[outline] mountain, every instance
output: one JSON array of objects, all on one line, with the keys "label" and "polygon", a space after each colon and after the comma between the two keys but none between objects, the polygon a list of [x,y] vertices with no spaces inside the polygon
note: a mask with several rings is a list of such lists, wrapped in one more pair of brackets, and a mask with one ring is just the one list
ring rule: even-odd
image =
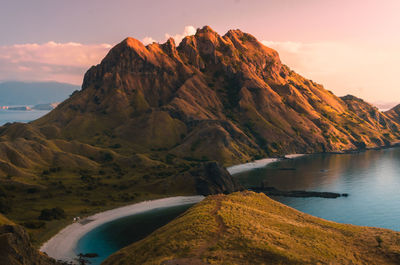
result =
[{"label": "mountain", "polygon": [[271,199],[265,195],[247,191],[248,192],[210,196],[167,225],[157,230],[147,237],[111,255],[103,264],[107,265],[122,264],[200,264],[355,264],[400,264],[400,233],[384,229],[362,227],[331,222],[305,214]]},{"label": "mountain", "polygon": [[[85,75],[81,91],[75,92],[46,116],[27,124],[15,123],[0,127],[0,185],[5,191],[5,198],[0,198],[0,210],[15,221],[26,223],[37,219],[42,211],[57,207],[64,209],[66,218],[88,214],[130,203],[173,195],[230,193],[241,188],[223,167],[263,157],[295,153],[333,152],[388,146],[400,139],[400,127],[397,114],[379,112],[375,107],[353,96],[338,97],[318,84],[301,76],[282,63],[277,52],[263,45],[253,36],[238,30],[230,30],[223,37],[207,26],[197,30],[196,35],[185,37],[177,47],[172,38],[163,44],[155,43],[145,46],[138,40],[127,38],[113,48],[99,64],[90,68]],[[38,242],[42,242],[65,225],[66,220],[47,221],[47,228],[27,228]]]},{"label": "mountain", "polygon": [[177,156],[188,156],[198,159],[216,160],[226,165],[238,163],[260,157],[281,155],[287,153],[302,153],[339,151],[358,148],[362,146],[371,147],[388,145],[399,138],[399,125],[369,104],[351,96],[339,98],[318,84],[297,74],[281,62],[277,52],[264,46],[251,35],[237,30],[231,30],[222,37],[207,26],[198,30],[196,35],[185,37],[177,48],[172,38],[163,44],[154,43],[147,46],[129,37],[112,49],[99,65],[93,67],[86,73],[81,91],[67,100],[49,115],[33,123],[39,127],[51,124],[61,129],[59,137],[76,139],[94,145],[103,145],[98,139],[101,134],[107,143],[113,142],[112,137],[105,135],[104,131],[133,149],[147,152],[153,149],[164,149]]},{"label": "mountain", "polygon": [[52,102],[58,102],[63,101],[69,97],[75,90],[79,90],[81,88],[78,86],[69,84],[54,82],[6,82],[0,83],[0,106],[15,105],[31,105],[42,104]]}]

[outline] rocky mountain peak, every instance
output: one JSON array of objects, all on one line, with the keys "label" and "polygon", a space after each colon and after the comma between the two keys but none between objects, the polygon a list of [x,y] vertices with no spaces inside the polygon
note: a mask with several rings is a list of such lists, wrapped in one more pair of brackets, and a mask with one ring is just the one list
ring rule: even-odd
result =
[{"label": "rocky mountain peak", "polygon": [[196,32],[196,36],[197,35],[204,33],[210,33],[219,34],[215,32],[210,26],[206,25],[201,28],[198,28]]},{"label": "rocky mountain peak", "polygon": [[176,46],[175,41],[171,36],[165,43],[161,44],[161,46],[164,52],[166,52],[169,56],[173,57],[177,57],[178,55],[176,50]]},{"label": "rocky mountain peak", "polygon": [[[197,30],[195,35],[185,37],[177,47],[172,37],[162,44],[153,43],[146,46],[136,39],[127,38],[112,49],[99,65],[92,67],[85,75],[83,90],[58,108],[56,112],[63,108],[62,125],[72,123],[80,115],[96,115],[108,121],[102,122],[115,130],[115,135],[145,149],[174,148],[173,152],[183,154],[196,154],[197,158],[205,157],[219,161],[236,161],[240,159],[249,159],[258,152],[264,156],[284,153],[352,149],[362,142],[370,146],[382,145],[394,141],[400,128],[398,124],[368,104],[350,96],[340,99],[318,84],[299,75],[282,64],[276,51],[265,46],[253,36],[238,29],[230,30],[223,36],[206,26]],[[85,130],[78,135],[96,134],[94,130]],[[354,120],[366,122],[352,128]]]}]

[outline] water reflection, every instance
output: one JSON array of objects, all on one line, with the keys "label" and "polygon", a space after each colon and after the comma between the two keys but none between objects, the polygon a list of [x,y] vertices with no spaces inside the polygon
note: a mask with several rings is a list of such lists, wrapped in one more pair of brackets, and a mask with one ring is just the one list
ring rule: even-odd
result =
[{"label": "water reflection", "polygon": [[305,190],[337,192],[351,194],[346,198],[329,199],[319,198],[295,198],[275,197],[280,201],[299,210],[324,218],[335,221],[360,225],[376,226],[400,230],[400,192],[400,147],[382,150],[373,150],[360,153],[339,155],[335,154],[312,155],[291,160],[287,160],[272,164],[265,168],[235,175],[245,186],[258,186],[263,181],[269,185],[282,190]]}]

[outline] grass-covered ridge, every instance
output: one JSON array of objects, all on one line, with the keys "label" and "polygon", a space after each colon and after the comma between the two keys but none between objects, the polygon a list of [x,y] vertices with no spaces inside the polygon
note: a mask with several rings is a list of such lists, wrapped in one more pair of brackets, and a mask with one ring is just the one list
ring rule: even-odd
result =
[{"label": "grass-covered ridge", "polygon": [[331,222],[302,213],[275,201],[262,194],[251,192],[242,192],[229,195],[220,195],[210,196],[181,216],[144,239],[125,248],[113,255],[105,261],[105,265],[118,264],[400,264],[400,233],[384,229],[362,227]]}]

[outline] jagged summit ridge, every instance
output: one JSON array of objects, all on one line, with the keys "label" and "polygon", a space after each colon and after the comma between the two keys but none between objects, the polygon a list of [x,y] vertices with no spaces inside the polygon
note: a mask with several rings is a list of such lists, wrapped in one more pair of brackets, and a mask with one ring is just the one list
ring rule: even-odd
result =
[{"label": "jagged summit ridge", "polygon": [[[139,41],[133,38],[127,38],[113,48],[99,66],[91,68],[85,76],[83,88],[87,87],[92,79],[92,75],[97,76],[100,69],[102,75],[105,71],[112,72],[107,66],[116,66],[124,62],[123,68],[127,68],[132,61],[136,67],[129,67],[134,72],[148,72],[150,65],[156,68],[165,70],[177,68],[177,65],[188,64],[194,69],[185,69],[187,73],[196,70],[202,70],[210,65],[221,64],[225,65],[226,70],[234,73],[239,70],[247,70],[232,67],[232,65],[239,65],[238,60],[243,60],[248,63],[251,67],[255,67],[262,71],[269,67],[273,70],[271,73],[279,73],[282,67],[278,53],[274,50],[268,48],[259,43],[254,36],[244,33],[239,30],[230,30],[223,36],[221,36],[206,25],[203,29],[198,29],[195,35],[191,36],[186,36],[176,48],[174,39],[170,38],[164,44],[153,43],[146,46]],[[279,80],[279,74],[273,78]],[[246,41],[247,45],[242,44]]]}]

